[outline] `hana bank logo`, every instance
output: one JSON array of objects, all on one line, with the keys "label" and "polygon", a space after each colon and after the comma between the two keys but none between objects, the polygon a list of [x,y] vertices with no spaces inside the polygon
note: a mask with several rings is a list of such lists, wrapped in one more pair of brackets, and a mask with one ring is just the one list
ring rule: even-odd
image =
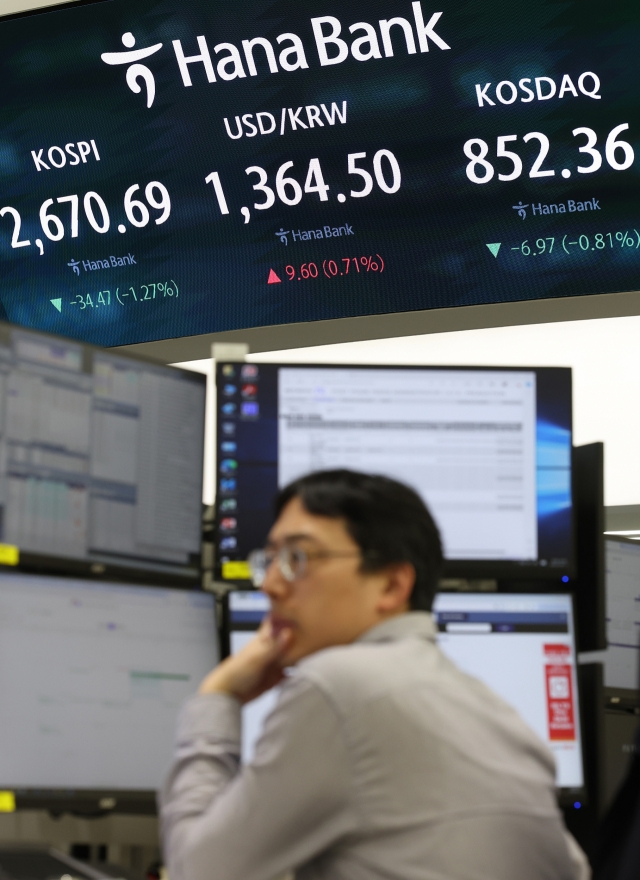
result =
[{"label": "hana bank logo", "polygon": [[517,213],[519,217],[523,220],[525,220],[527,215],[526,209],[529,207],[529,204],[523,204],[521,199],[518,204],[512,207]]},{"label": "hana bank logo", "polygon": [[164,44],[160,43],[144,49],[134,49],[137,41],[131,32],[127,32],[122,37],[122,44],[130,51],[109,53],[102,54],[101,58],[103,62],[109,65],[129,65],[126,75],[126,82],[132,92],[139,94],[142,90],[139,80],[143,81],[146,87],[147,108],[151,108],[154,102],[156,91],[155,79],[151,70],[139,62],[155,54],[162,48]]}]

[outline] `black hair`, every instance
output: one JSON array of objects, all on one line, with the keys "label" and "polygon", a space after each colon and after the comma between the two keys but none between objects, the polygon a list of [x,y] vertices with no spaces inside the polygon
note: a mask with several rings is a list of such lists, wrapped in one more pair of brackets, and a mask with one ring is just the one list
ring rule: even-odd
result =
[{"label": "black hair", "polygon": [[410,600],[412,610],[431,610],[443,562],[442,546],[439,531],[425,503],[413,489],[388,477],[361,473],[345,469],[315,472],[292,482],[280,491],[276,499],[275,512],[277,518],[291,500],[298,497],[306,510],[311,514],[344,520],[348,532],[361,549],[363,557],[362,571],[378,571],[393,563],[408,562],[415,568],[416,578]]}]

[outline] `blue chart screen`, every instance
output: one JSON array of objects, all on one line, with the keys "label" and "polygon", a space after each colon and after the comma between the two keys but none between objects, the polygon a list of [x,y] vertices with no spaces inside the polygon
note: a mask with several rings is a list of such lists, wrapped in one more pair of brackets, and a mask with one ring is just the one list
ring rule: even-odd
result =
[{"label": "blue chart screen", "polygon": [[623,291],[639,287],[640,7],[636,2],[532,0],[427,3],[408,0],[296,0],[181,0],[108,0],[0,22],[0,204],[1,318],[109,346],[246,327],[472,304]]}]

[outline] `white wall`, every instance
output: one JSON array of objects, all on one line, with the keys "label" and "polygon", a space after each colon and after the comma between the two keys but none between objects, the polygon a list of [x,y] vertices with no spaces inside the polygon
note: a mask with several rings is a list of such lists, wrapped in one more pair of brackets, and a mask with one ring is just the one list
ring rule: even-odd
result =
[{"label": "white wall", "polygon": [[48,6],[57,5],[66,2],[70,2],[70,0],[0,0],[0,15],[7,15],[19,12],[36,9]]},{"label": "white wall", "polygon": [[[579,445],[595,441],[605,441],[605,489],[607,506],[640,504],[640,316],[608,319],[474,330],[381,340],[349,343],[251,355],[254,362],[385,363],[394,364],[556,366],[572,366],[574,379],[574,442]],[[214,491],[213,449],[214,441],[213,406],[210,409],[204,501],[212,503]],[[203,372],[211,372],[211,361],[197,361],[185,365]]]}]

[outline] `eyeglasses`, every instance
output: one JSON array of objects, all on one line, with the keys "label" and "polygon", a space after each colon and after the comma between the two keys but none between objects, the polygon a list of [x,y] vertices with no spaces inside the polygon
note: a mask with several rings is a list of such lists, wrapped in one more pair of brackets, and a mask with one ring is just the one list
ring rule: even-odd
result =
[{"label": "eyeglasses", "polygon": [[346,553],[327,551],[306,551],[299,548],[285,546],[277,550],[254,550],[249,554],[248,562],[253,582],[256,587],[262,587],[269,567],[277,560],[281,572],[286,581],[293,582],[301,578],[307,570],[308,562],[318,559],[339,558],[354,558],[362,556],[360,552],[352,552]]}]

